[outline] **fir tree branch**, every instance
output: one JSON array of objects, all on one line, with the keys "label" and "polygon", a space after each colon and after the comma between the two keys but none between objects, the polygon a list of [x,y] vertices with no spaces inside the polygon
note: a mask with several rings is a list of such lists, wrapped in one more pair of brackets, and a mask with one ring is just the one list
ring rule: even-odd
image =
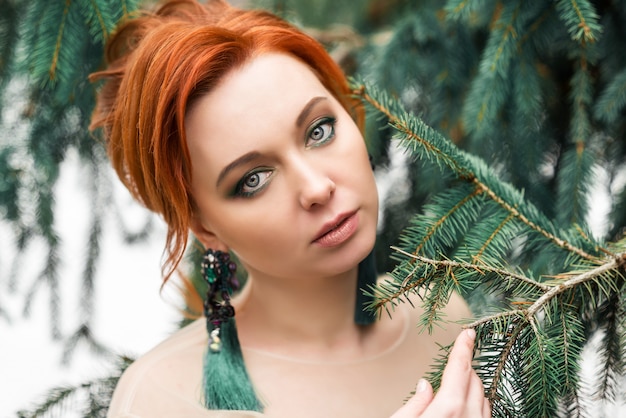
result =
[{"label": "fir tree branch", "polygon": [[453,261],[451,260],[435,260],[415,254],[408,253],[397,247],[393,246],[391,248],[395,251],[418,261],[436,266],[443,266],[477,271],[478,273],[482,274],[486,271],[494,273],[503,278],[509,278],[517,280],[535,287],[545,292],[549,291],[552,287],[543,283],[538,282],[532,279],[522,275],[513,273],[502,269],[496,268],[486,265],[479,265],[470,263]]},{"label": "fir tree branch", "polygon": [[481,259],[482,255],[491,244],[497,235],[501,232],[505,225],[509,222],[514,218],[513,214],[509,213],[506,218],[502,221],[498,227],[493,230],[491,234],[484,242],[482,246],[475,255],[472,256],[473,259],[477,261]]},{"label": "fir tree branch", "polygon": [[485,184],[481,182],[478,178],[474,177],[472,181],[477,187],[489,196],[492,200],[496,202],[516,218],[533,230],[541,234],[547,239],[551,241],[561,248],[576,254],[585,259],[592,261],[597,260],[597,257],[593,256],[582,249],[577,247],[553,234],[536,224],[523,214],[515,207],[511,205],[499,196]]},{"label": "fir tree branch", "polygon": [[463,328],[477,328],[484,324],[491,323],[498,320],[505,318],[519,316],[526,316],[526,310],[522,309],[516,309],[514,310],[510,310],[486,316],[483,317],[475,321],[470,323],[463,326]]},{"label": "fir tree branch", "polygon": [[616,122],[620,118],[620,113],[626,106],[626,68],[617,73],[614,77],[606,86],[602,92],[595,106],[594,113],[595,118],[609,124]]},{"label": "fir tree branch", "polygon": [[597,39],[596,32],[601,31],[598,22],[598,16],[592,4],[586,0],[559,0],[557,3],[557,9],[560,13],[560,17],[568,27],[572,39],[585,43],[594,43]]},{"label": "fir tree branch", "polygon": [[90,0],[92,7],[94,13],[96,17],[101,30],[102,36],[103,41],[106,42],[108,38],[109,34],[105,22],[105,18],[104,20],[103,14],[95,0]]},{"label": "fir tree branch", "polygon": [[506,201],[501,197],[485,183],[461,161],[451,155],[436,147],[432,142],[417,134],[416,131],[409,126],[406,121],[401,119],[397,116],[386,106],[367,92],[370,88],[362,84],[359,88],[355,89],[354,93],[377,110],[387,118],[390,125],[404,135],[409,140],[422,147],[427,151],[435,155],[438,160],[443,161],[445,165],[451,169],[459,179],[464,180],[475,185],[478,191],[485,194],[517,219],[527,226],[558,246],[583,258],[590,261],[597,261],[596,257],[560,238],[534,222],[512,205]]},{"label": "fir tree branch", "polygon": [[609,258],[607,262],[591,270],[582,273],[571,278],[552,288],[538,299],[526,310],[527,316],[532,317],[548,303],[551,299],[564,292],[588,281],[597,279],[598,277],[610,271],[616,271],[623,268],[626,264],[626,253],[622,253],[615,256],[616,257]]},{"label": "fir tree branch", "polygon": [[537,287],[546,292],[527,308],[501,312],[481,318],[464,326],[466,328],[475,328],[487,323],[503,317],[513,316],[521,314],[530,321],[547,303],[560,294],[581,284],[595,279],[610,271],[616,271],[622,268],[626,265],[626,253],[619,254],[615,257],[610,258],[606,263],[593,269],[572,277],[558,285],[552,286],[542,283],[536,282],[524,276],[516,275],[503,270],[452,261],[446,260],[433,260],[407,253],[394,247],[395,250],[400,252],[407,256],[415,258],[423,262],[435,265],[449,265],[462,268],[490,271],[519,280]]},{"label": "fir tree branch", "polygon": [[418,254],[422,250],[423,246],[427,243],[429,239],[442,224],[455,212],[461,207],[465,205],[469,201],[479,195],[480,191],[476,188],[474,191],[462,199],[456,204],[443,216],[433,225],[429,229],[425,234],[421,242],[415,247],[414,254]]},{"label": "fir tree branch", "polygon": [[56,80],[56,71],[60,53],[64,31],[72,0],[65,0],[65,6],[63,12],[63,16],[59,26],[59,28],[55,44],[55,48],[53,53],[49,70],[49,76],[50,80]]},{"label": "fir tree branch", "polygon": [[503,371],[507,361],[517,341],[520,334],[526,327],[529,323],[522,321],[518,321],[508,337],[505,345],[499,356],[498,362],[493,374],[493,379],[487,394],[487,396],[491,403],[498,398],[497,393],[498,389],[500,386],[500,380],[503,376]]}]

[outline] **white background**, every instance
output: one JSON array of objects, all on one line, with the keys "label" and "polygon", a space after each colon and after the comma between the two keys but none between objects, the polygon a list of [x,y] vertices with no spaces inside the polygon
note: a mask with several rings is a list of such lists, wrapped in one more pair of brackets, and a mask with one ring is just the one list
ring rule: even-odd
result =
[{"label": "white background", "polygon": [[[43,268],[45,247],[36,242],[23,259],[16,287],[12,294],[7,288],[8,273],[15,251],[12,245],[11,230],[0,220],[0,306],[9,314],[10,322],[0,316],[0,418],[16,416],[16,411],[44,398],[49,388],[58,385],[77,384],[92,378],[108,375],[112,369],[109,361],[90,352],[84,344],[79,346],[69,365],[61,365],[63,348],[60,342],[51,340],[49,309],[49,289],[44,285],[37,293],[29,317],[23,317],[24,296]],[[106,216],[101,253],[97,269],[93,326],[96,338],[117,352],[136,356],[148,350],[175,330],[180,316],[177,309],[177,301],[170,292],[160,292],[161,278],[160,263],[166,229],[158,219],[154,219],[157,226],[149,242],[128,246],[124,244],[112,216]],[[62,239],[61,262],[59,277],[61,288],[61,331],[65,336],[74,331],[80,322],[79,301],[82,269],[84,265],[88,227],[89,196],[81,179],[85,179],[85,169],[80,167],[75,153],[71,152],[63,167],[57,190],[57,205],[55,225]],[[125,190],[116,190],[115,196],[129,207],[124,211],[132,217],[126,220],[143,226],[148,212],[133,203]],[[57,416],[71,416],[67,411]]]}]

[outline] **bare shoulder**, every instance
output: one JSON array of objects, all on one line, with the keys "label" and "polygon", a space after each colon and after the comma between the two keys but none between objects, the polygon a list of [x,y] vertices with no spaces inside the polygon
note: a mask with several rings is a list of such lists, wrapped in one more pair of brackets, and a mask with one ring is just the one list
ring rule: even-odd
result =
[{"label": "bare shoulder", "polygon": [[198,320],[176,332],[154,348],[140,357],[125,371],[117,384],[109,411],[109,416],[115,416],[139,410],[144,414],[153,408],[155,399],[163,400],[170,398],[188,401],[190,405],[199,405],[201,380],[202,357],[206,343],[206,335],[204,331],[204,321]]},{"label": "bare shoulder", "polygon": [[197,320],[180,329],[167,338],[145,354],[138,358],[129,368],[128,375],[144,373],[149,370],[153,372],[170,364],[170,362],[177,362],[184,361],[191,350],[201,354],[206,342],[206,337],[203,320]]}]

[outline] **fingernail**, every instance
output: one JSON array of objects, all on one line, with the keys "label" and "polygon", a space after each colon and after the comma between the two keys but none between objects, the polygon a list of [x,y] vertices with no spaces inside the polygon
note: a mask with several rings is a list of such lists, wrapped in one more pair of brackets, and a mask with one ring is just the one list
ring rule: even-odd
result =
[{"label": "fingernail", "polygon": [[467,334],[470,339],[474,340],[476,336],[476,333],[474,329],[473,328],[470,328],[466,329],[466,331]]},{"label": "fingernail", "polygon": [[416,393],[418,393],[426,391],[428,384],[428,382],[424,379],[423,378],[419,380],[416,389]]}]

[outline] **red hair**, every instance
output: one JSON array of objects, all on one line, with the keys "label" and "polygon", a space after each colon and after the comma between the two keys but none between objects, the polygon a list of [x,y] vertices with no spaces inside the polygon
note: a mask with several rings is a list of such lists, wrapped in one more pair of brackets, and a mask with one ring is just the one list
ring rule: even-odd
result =
[{"label": "red hair", "polygon": [[91,128],[102,128],[111,162],[119,177],[135,198],[153,212],[161,215],[167,224],[166,258],[163,268],[165,281],[173,274],[184,255],[195,205],[191,192],[191,164],[185,136],[184,119],[187,110],[197,98],[209,92],[229,72],[241,66],[253,57],[268,52],[285,53],[305,63],[353,117],[359,126],[363,126],[363,112],[357,100],[353,98],[343,72],[319,43],[279,18],[264,11],[242,10],[231,7],[221,0],[202,5],[192,0],[174,0],[164,4],[154,13],[146,13],[122,24],[108,43],[106,49],[107,69],[92,75],[92,80],[104,80],[93,116]]}]

